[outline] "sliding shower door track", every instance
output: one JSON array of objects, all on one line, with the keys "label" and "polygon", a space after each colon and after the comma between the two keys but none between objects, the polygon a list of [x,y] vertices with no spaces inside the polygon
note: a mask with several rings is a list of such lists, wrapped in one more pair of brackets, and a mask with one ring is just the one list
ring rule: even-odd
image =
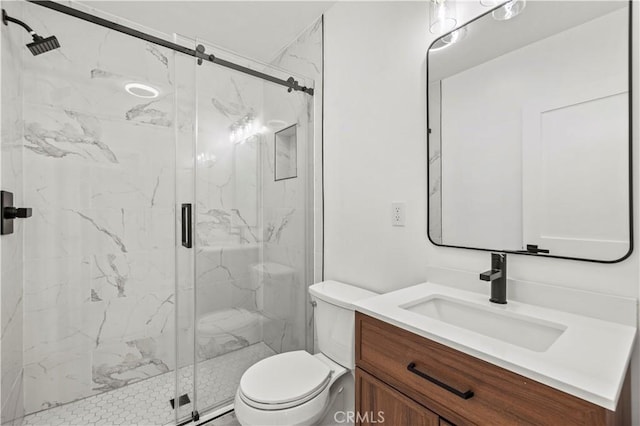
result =
[{"label": "sliding shower door track", "polygon": [[53,1],[33,0],[25,0],[31,3],[80,19],[139,39],[167,48],[186,55],[192,56],[201,60],[210,62],[286,87],[289,92],[294,91],[300,91],[306,93],[312,97],[315,89],[301,86],[298,81],[291,77],[285,80],[216,57],[212,54],[206,54],[203,49],[192,49],[134,29]]},{"label": "sliding shower door track", "polygon": [[192,418],[186,417],[180,420],[179,420],[177,424],[172,423],[168,423],[163,426],[168,426],[203,425],[217,418],[228,414],[234,410],[234,403],[229,403],[217,408],[211,409],[211,410],[199,415],[199,419],[195,422]]}]

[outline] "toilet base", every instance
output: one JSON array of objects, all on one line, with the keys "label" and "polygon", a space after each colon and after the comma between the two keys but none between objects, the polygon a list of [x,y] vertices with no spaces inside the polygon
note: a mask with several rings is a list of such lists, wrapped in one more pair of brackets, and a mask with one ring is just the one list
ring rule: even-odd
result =
[{"label": "toilet base", "polygon": [[329,402],[329,405],[322,416],[315,424],[319,426],[353,426],[353,422],[346,420],[354,418],[347,414],[353,412],[355,405],[355,391],[354,387],[355,383],[354,373],[350,371],[338,380],[334,385],[334,389],[331,390],[333,400]]},{"label": "toilet base", "polygon": [[260,410],[252,407],[245,403],[239,394],[240,390],[236,392],[234,407],[237,419],[242,426],[254,426],[258,425],[267,426],[282,426],[289,425],[294,426],[313,425],[321,418],[324,412],[324,408],[329,398],[329,386],[320,395],[300,405],[294,407],[278,410]]},{"label": "toilet base", "polygon": [[317,426],[332,426],[353,425],[353,422],[346,422],[347,417],[346,413],[354,411],[354,376],[352,372],[348,372],[321,393],[318,397],[299,406],[288,409],[267,411],[255,409],[244,403],[236,391],[235,406],[236,418],[242,426],[255,426],[259,425],[270,426]]}]

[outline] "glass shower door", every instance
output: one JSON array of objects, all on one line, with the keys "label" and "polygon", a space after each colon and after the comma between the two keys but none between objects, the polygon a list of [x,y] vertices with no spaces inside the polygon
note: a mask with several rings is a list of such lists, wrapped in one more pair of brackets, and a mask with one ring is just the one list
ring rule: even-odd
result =
[{"label": "glass shower door", "polygon": [[[241,377],[245,370],[260,360],[280,352],[307,348],[307,287],[312,279],[313,213],[311,185],[313,130],[312,97],[302,92],[287,92],[287,88],[235,70],[205,61],[195,67],[196,126],[194,131],[193,208],[194,222],[192,315],[193,337],[193,409],[200,413],[232,403]],[[292,74],[228,53],[200,40],[207,53],[286,80]],[[303,85],[312,86],[312,82],[296,77]]]},{"label": "glass shower door", "polygon": [[[11,62],[20,71],[13,105],[3,105],[3,119],[11,119],[12,139],[3,139],[3,173],[11,171],[12,182],[3,175],[3,188],[13,191],[17,207],[32,207],[32,217],[17,221],[14,235],[2,235],[2,274],[21,297],[14,319],[16,342],[11,342],[23,372],[20,392],[24,399],[25,424],[45,424],[57,417],[63,424],[92,424],[104,419],[112,423],[162,424],[172,421],[173,413],[168,401],[173,397],[174,341],[174,156],[172,51],[27,2],[6,5],[11,13],[22,11],[17,17],[58,37],[61,48],[34,57],[24,48],[24,34],[4,26],[2,34],[15,34],[16,57]],[[146,100],[126,90],[131,83],[145,84],[156,90],[156,98]],[[2,293],[3,303],[11,299]]]}]

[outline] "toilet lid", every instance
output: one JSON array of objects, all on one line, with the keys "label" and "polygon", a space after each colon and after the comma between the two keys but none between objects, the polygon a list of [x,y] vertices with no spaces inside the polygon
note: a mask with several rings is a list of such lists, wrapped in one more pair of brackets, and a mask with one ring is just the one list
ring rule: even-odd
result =
[{"label": "toilet lid", "polygon": [[280,405],[311,398],[324,389],[331,378],[331,369],[324,363],[306,351],[293,351],[272,356],[256,363],[245,372],[240,381],[240,390],[247,399],[262,404],[273,404]]}]

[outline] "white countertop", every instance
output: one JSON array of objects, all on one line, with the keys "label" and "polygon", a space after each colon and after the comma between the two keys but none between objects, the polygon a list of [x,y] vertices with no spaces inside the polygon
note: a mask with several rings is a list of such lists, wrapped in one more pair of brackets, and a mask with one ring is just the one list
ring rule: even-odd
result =
[{"label": "white countertop", "polygon": [[[356,310],[360,312],[437,342],[608,409],[615,411],[631,355],[637,328],[513,301],[500,305],[489,302],[489,296],[432,283],[425,283],[355,302]],[[540,320],[567,325],[566,329],[554,343],[544,352],[537,352],[462,328],[401,308],[402,305],[434,296],[439,295],[481,305],[491,309],[502,310]]]}]

